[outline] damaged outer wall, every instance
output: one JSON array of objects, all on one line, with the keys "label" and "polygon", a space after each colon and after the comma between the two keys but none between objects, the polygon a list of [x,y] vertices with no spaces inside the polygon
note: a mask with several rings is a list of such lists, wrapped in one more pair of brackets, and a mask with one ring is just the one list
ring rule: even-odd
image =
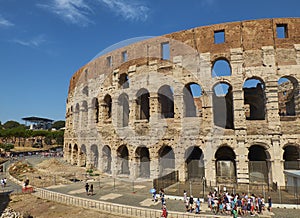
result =
[{"label": "damaged outer wall", "polygon": [[[177,32],[135,43],[113,51],[95,59],[87,64],[75,73],[71,79],[66,108],[66,122],[64,156],[67,161],[73,164],[84,165],[88,168],[93,166],[102,172],[105,160],[102,156],[102,148],[107,145],[111,148],[111,173],[114,177],[120,174],[120,165],[118,158],[118,148],[123,145],[127,146],[129,155],[128,160],[130,173],[129,178],[133,179],[138,177],[139,163],[136,152],[137,148],[141,146],[148,148],[150,159],[150,179],[160,177],[159,162],[159,150],[164,146],[169,146],[173,149],[175,157],[175,169],[179,171],[179,181],[187,180],[185,158],[185,152],[191,146],[199,147],[204,155],[205,176],[207,180],[216,181],[215,153],[219,147],[228,146],[233,150],[236,156],[236,173],[238,183],[249,183],[248,158],[248,149],[253,145],[261,145],[270,155],[269,161],[271,174],[270,182],[277,182],[279,186],[285,185],[284,174],[283,148],[288,144],[300,146],[299,98],[294,100],[297,102],[295,119],[288,121],[281,121],[278,112],[278,80],[284,76],[291,76],[300,82],[300,18],[277,18],[219,24],[195,28]],[[225,129],[214,126],[213,116],[212,87],[221,80],[232,85],[234,117],[234,129]],[[247,78],[262,78],[265,86],[266,106],[266,115],[265,120],[246,120],[244,103],[243,84]],[[198,83],[202,89],[202,112],[195,117],[183,117],[183,87],[190,82]],[[157,90],[164,84],[174,87],[174,118],[161,119]],[[149,122],[136,120],[136,93],[142,88],[148,89],[150,96],[149,102],[150,116]],[[127,93],[129,100],[129,127],[120,127],[118,117],[120,112],[118,108],[118,98],[123,93]],[[214,62],[221,58],[229,61],[232,75],[212,78],[211,73]],[[103,99],[107,93],[112,97],[112,113],[111,118],[105,118],[103,106]],[[161,60],[161,45],[164,41],[170,43],[170,61]],[[280,39],[276,35],[276,24],[286,24],[288,28],[288,37]],[[119,77],[122,73],[126,73],[130,80],[130,88],[122,89],[118,83]],[[220,44],[214,44],[214,31],[225,30],[225,42]],[[128,60],[123,64],[121,52],[127,51]],[[95,97],[99,103],[99,111],[97,119],[95,111]],[[96,161],[92,151],[92,146],[97,147],[98,156]],[[108,66],[107,61],[108,56],[112,57],[113,66]],[[76,103],[81,107],[76,109]]]}]

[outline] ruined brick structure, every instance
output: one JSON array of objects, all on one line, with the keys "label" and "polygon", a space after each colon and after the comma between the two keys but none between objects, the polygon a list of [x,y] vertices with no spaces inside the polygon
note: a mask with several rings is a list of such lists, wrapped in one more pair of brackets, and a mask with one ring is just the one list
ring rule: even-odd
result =
[{"label": "ruined brick structure", "polygon": [[300,101],[299,92],[300,70],[300,18],[277,18],[219,24],[195,28],[148,39],[116,49],[96,58],[77,71],[71,78],[66,109],[66,123],[64,157],[70,163],[91,168],[95,168],[104,173],[133,179],[140,178],[153,179],[177,170],[181,181],[205,178],[209,181],[221,183],[262,183],[269,184],[276,182],[280,185],[285,185],[284,169],[299,169],[300,122]]}]

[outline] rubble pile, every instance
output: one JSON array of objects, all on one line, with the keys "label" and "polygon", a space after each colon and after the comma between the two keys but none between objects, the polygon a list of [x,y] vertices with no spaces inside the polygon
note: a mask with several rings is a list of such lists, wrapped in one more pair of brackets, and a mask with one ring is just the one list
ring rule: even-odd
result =
[{"label": "rubble pile", "polygon": [[21,179],[19,178],[21,174],[34,173],[35,171],[35,170],[32,166],[25,162],[19,161],[15,163],[10,167],[9,172],[13,177],[17,178]]},{"label": "rubble pile", "polygon": [[7,207],[3,212],[0,218],[25,218],[21,213],[17,212],[11,208],[9,207]]}]

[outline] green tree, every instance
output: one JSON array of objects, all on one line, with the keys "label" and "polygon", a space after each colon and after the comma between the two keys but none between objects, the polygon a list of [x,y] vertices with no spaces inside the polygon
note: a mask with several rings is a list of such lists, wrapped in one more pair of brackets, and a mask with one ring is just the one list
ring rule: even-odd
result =
[{"label": "green tree", "polygon": [[52,128],[56,128],[54,129],[58,130],[62,128],[65,127],[65,121],[61,120],[59,121],[57,121],[52,124]]},{"label": "green tree", "polygon": [[12,121],[8,121],[3,124],[3,127],[6,129],[12,129],[17,127],[21,125],[17,122],[15,121],[10,120]]}]

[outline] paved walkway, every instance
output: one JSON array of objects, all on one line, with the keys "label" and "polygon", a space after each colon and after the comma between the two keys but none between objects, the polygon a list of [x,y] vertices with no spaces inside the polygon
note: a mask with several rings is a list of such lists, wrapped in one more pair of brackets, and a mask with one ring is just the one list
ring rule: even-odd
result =
[{"label": "paved walkway", "polygon": [[[66,185],[59,185],[48,187],[46,189],[70,195],[92,199],[133,206],[143,207],[155,209],[161,209],[161,201],[156,202],[152,201],[152,196],[150,192],[149,192],[152,187],[152,182],[138,179],[130,182],[127,178],[121,179],[115,179],[111,177],[105,176],[96,176],[94,177],[87,178],[87,181],[82,181],[76,182]],[[185,212],[185,206],[183,202],[183,197],[168,196],[168,192],[166,188],[165,192],[166,196],[166,203],[168,210],[172,211]],[[87,195],[85,188],[85,183],[87,182],[91,185],[93,183],[94,191],[93,195]],[[213,214],[207,206],[207,203],[201,203],[201,214]],[[43,159],[39,158],[27,158],[31,164],[35,164],[39,163]],[[9,181],[8,188],[20,190],[22,188],[15,184],[10,183]],[[275,214],[265,211],[263,215],[256,215],[256,217],[270,217]],[[194,198],[199,196],[194,195]],[[300,209],[299,214],[300,216]]]}]

